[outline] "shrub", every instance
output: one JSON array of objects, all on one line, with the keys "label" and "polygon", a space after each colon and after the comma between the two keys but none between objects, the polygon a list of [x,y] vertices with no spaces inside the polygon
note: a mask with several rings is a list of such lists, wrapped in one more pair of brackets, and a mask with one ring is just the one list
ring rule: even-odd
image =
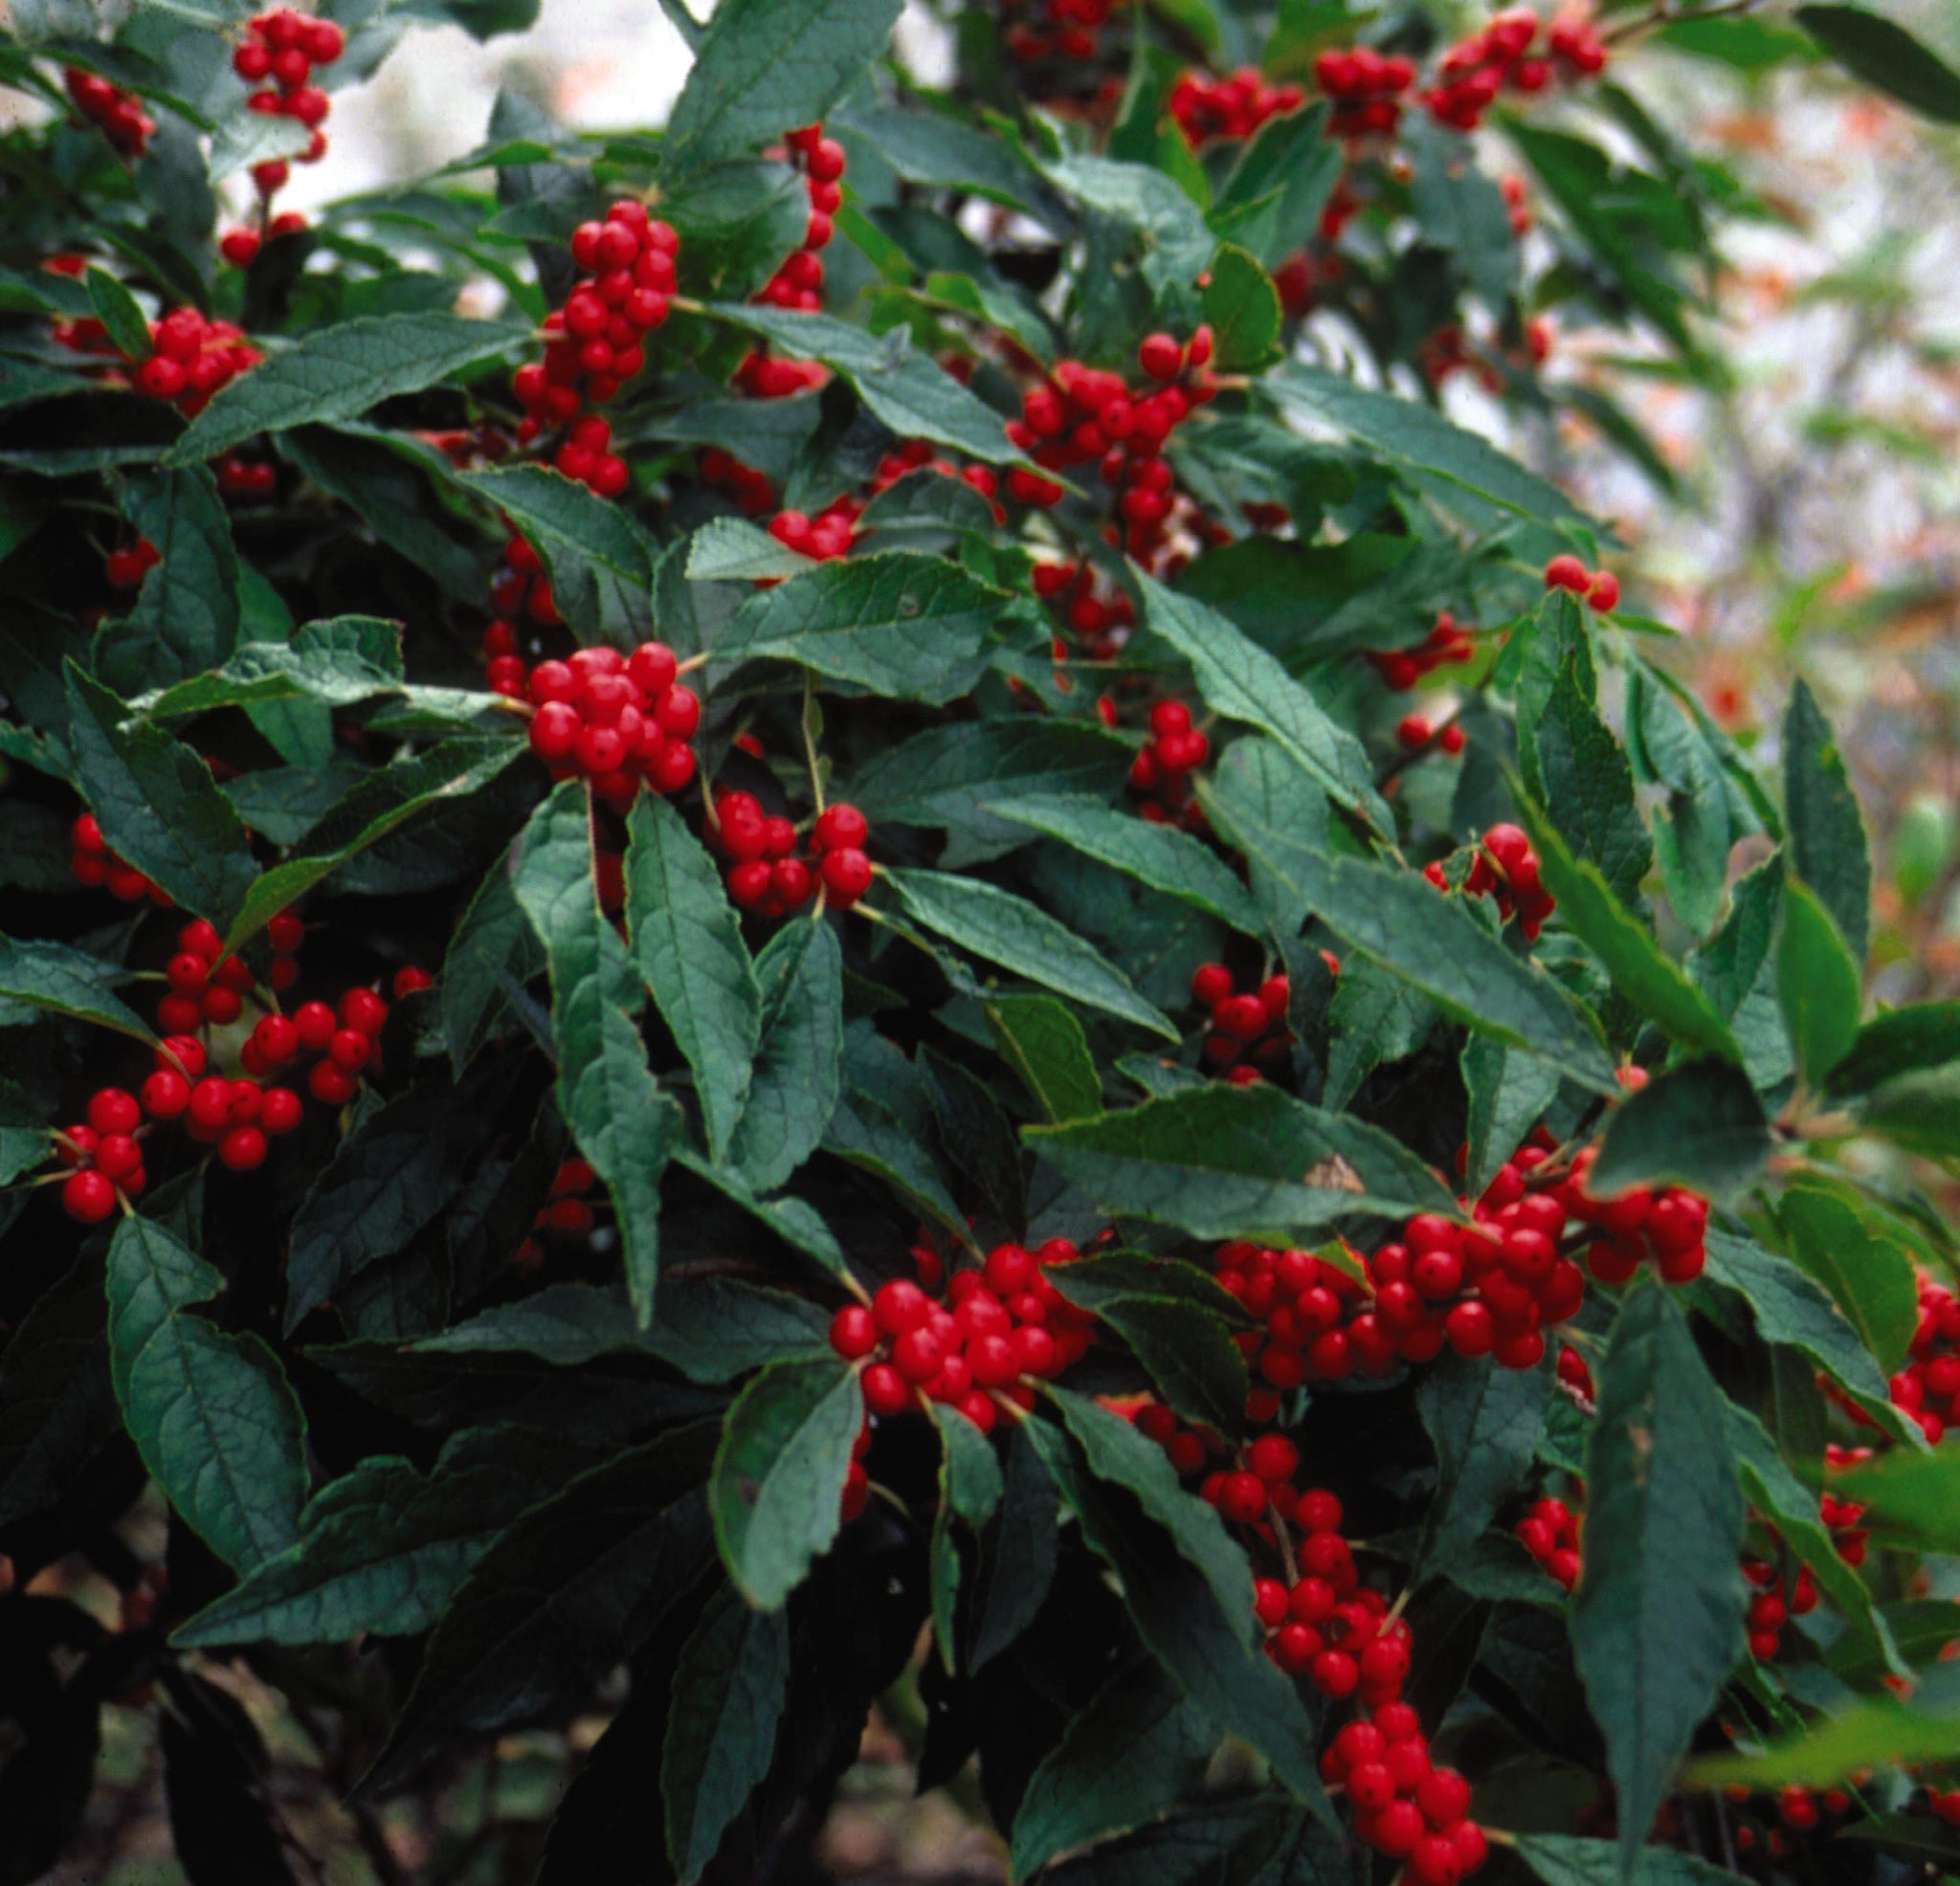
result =
[{"label": "shrub", "polygon": [[[1952,1006],[1864,1012],[1871,866],[1843,756],[1800,683],[1766,770],[1667,668],[1662,626],[1623,606],[1613,529],[1441,409],[1459,372],[1526,415],[1572,406],[1651,468],[1653,450],[1604,391],[1542,379],[1549,325],[1624,324],[1695,366],[1693,274],[1733,197],[1619,87],[1618,57],[1662,18],[1503,15],[1450,42],[1423,16],[1037,0],[959,16],[959,80],[931,94],[883,60],[897,0],[723,0],[666,129],[574,137],[505,96],[479,152],[415,189],[280,211],[292,166],[331,155],[331,84],[370,71],[397,27],[277,12],[209,29],[139,8],[111,42],[23,5],[6,73],[54,110],[5,140],[0,472],[5,879],[0,1537],[2,1878],[56,1868],[85,1819],[104,1705],[153,1706],[179,1862],[192,1881],[293,1879],[296,1798],[400,1877],[389,1842],[479,1789],[483,1849],[548,1882],[798,1879],[875,1706],[1004,1836],[1015,1878],[1246,1881],[1702,1878],[1728,1868],[1881,1881],[1952,1863],[1953,1467],[1939,1442],[1960,1401],[1952,1236],[1927,1185],[1960,1152]],[[1894,26],[1840,6],[1800,19],[1860,76],[1950,119],[1960,80]],[[552,1819],[495,1806],[490,1738],[604,1717]],[[1746,60],[1812,45],[1710,7],[1697,44]],[[422,7],[488,32],[525,8]]]}]

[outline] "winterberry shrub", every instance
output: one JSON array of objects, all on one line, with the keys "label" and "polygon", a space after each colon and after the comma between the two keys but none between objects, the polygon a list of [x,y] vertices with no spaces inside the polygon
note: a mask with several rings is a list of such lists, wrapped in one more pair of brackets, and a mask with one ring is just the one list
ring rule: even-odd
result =
[{"label": "winterberry shrub", "polygon": [[[955,81],[933,93],[886,57],[899,0],[723,0],[668,123],[577,137],[506,96],[475,155],[416,188],[276,213],[292,165],[326,162],[333,89],[371,74],[409,13],[507,29],[536,9],[423,2],[412,10],[136,6],[109,39],[87,9],[17,5],[3,75],[46,109],[0,140],[0,1880],[62,1875],[144,1740],[192,1886],[376,1875],[605,1882],[808,1880],[872,1718],[998,1839],[1002,1873],[1066,1883],[1833,1878],[1884,1883],[1960,1864],[1960,1698],[1942,1663],[1960,1634],[1960,1305],[1942,1188],[1960,1156],[1960,1020],[1948,1006],[1873,1011],[1867,835],[1829,722],[1801,682],[1776,739],[1745,751],[1677,677],[1614,525],[1447,414],[1459,368],[1526,415],[1571,405],[1653,462],[1605,392],[1558,381],[1547,315],[1694,356],[1694,285],[1736,201],[1638,103],[1651,12],[1503,13],[1453,34],[1424,11],[1048,0],[957,10]],[[1960,78],[1875,15],[1816,6],[1797,21],[1866,80],[1950,117]],[[1744,57],[1723,3],[1689,36]],[[1812,45],[1779,25],[1747,57]]]}]

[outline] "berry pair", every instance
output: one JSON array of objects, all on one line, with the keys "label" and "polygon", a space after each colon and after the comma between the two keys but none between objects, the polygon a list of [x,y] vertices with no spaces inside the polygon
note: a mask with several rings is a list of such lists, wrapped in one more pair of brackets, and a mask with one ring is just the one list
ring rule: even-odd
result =
[{"label": "berry pair", "polygon": [[72,850],[71,870],[77,881],[87,887],[102,886],[122,901],[137,902],[146,899],[164,909],[171,906],[172,899],[142,872],[124,861],[110,850],[93,814],[83,813],[75,820],[71,830]]},{"label": "berry pair", "polygon": [[599,1183],[593,1167],[582,1158],[573,1157],[563,1162],[554,1175],[546,1203],[536,1211],[530,1231],[513,1255],[512,1262],[519,1270],[534,1270],[545,1260],[544,1239],[569,1244],[583,1242],[590,1236],[595,1225],[595,1214],[590,1197]]},{"label": "berry pair", "polygon": [[1618,580],[1607,570],[1592,571],[1576,556],[1568,553],[1552,558],[1545,567],[1544,582],[1548,589],[1563,589],[1583,596],[1592,608],[1602,613],[1611,613],[1618,605],[1620,594]]},{"label": "berry pair", "polygon": [[564,661],[546,659],[525,673],[521,656],[498,655],[489,666],[495,691],[534,704],[528,743],[558,779],[584,775],[602,798],[624,810],[643,785],[664,796],[679,791],[693,779],[697,759],[690,743],[700,724],[700,700],[692,691],[677,681],[678,661],[666,645],[648,641],[629,656],[608,647],[580,649]]},{"label": "berry pair", "polygon": [[64,73],[64,85],[77,109],[100,130],[119,153],[129,158],[141,157],[158,126],[145,111],[140,98],[104,78],[77,67],[68,67]]},{"label": "berry pair", "polygon": [[736,790],[717,794],[713,841],[732,862],[726,877],[729,896],[739,908],[774,920],[806,905],[820,886],[827,902],[847,909],[869,890],[874,871],[864,850],[869,824],[855,807],[835,803],[817,816],[810,832],[810,859],[795,857],[796,831],[789,818],[765,814],[754,795]]},{"label": "berry pair", "polygon": [[1453,756],[1461,754],[1466,742],[1464,730],[1459,721],[1451,720],[1438,726],[1427,717],[1413,713],[1403,717],[1397,723],[1395,733],[1396,741],[1407,752],[1419,752],[1434,743],[1443,754]]},{"label": "berry pair", "polygon": [[1515,1536],[1537,1564],[1568,1592],[1575,1588],[1581,1570],[1578,1519],[1564,1500],[1544,1497],[1535,1502],[1526,1517],[1515,1527]]}]

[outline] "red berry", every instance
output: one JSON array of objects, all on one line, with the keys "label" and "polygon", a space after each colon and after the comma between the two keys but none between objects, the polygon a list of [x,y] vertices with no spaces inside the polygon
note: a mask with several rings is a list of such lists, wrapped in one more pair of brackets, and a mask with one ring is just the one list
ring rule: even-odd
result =
[{"label": "red berry", "polygon": [[1150,378],[1166,382],[1175,379],[1182,370],[1185,363],[1184,349],[1176,340],[1169,334],[1159,331],[1147,336],[1138,348],[1138,361],[1143,371]]},{"label": "red berry", "polygon": [[1591,575],[1582,560],[1571,554],[1562,554],[1551,559],[1544,568],[1544,581],[1547,588],[1561,588],[1582,594],[1589,587]]},{"label": "red berry", "polygon": [[99,1223],[107,1218],[116,1209],[117,1188],[110,1179],[99,1171],[91,1168],[74,1172],[64,1183],[62,1188],[62,1205],[70,1216],[85,1224]]},{"label": "red berry", "polygon": [[267,1146],[265,1132],[257,1124],[243,1124],[228,1128],[217,1143],[218,1159],[232,1171],[244,1171],[256,1168],[262,1164],[266,1156]]},{"label": "red berry", "polygon": [[88,1123],[98,1135],[127,1135],[133,1133],[142,1121],[142,1109],[134,1097],[122,1089],[101,1089],[93,1096],[87,1109]]}]

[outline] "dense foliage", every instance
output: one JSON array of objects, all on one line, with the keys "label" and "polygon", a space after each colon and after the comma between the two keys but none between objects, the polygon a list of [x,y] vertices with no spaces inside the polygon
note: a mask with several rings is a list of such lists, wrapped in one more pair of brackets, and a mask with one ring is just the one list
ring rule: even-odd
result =
[{"label": "dense foliage", "polygon": [[[1800,685],[1765,766],[1668,672],[1666,627],[1621,604],[1614,530],[1440,410],[1464,371],[1532,426],[1563,401],[1646,467],[1654,449],[1610,398],[1539,380],[1561,330],[1616,326],[1685,365],[1724,217],[1767,214],[1660,128],[1620,74],[1651,33],[1737,62],[1833,55],[1930,119],[1960,120],[1960,76],[1853,7],[1498,16],[1453,33],[1422,11],[1046,0],[947,13],[958,77],[932,91],[887,57],[898,0],[722,0],[667,126],[579,138],[506,96],[479,152],[417,189],[281,211],[294,165],[331,161],[331,88],[373,71],[405,15],[140,5],[109,40],[87,7],[18,0],[0,76],[51,108],[0,144],[0,1881],[41,1877],[85,1823],[105,1710],[153,1707],[179,1863],[193,1883],[313,1878],[263,1732],[273,1708],[389,1877],[388,1805],[454,1786],[502,1729],[609,1716],[548,1828],[496,1819],[437,1875],[592,1881],[809,1879],[812,1848],[874,1708],[1007,1844],[1013,1877],[1105,1882],[1820,1877],[1884,1881],[1960,1865],[1959,1615],[1960,1303],[1941,1188],[1960,1149],[1960,1013],[1865,1010],[1871,864],[1833,730]],[[508,31],[524,7],[431,0],[405,12]]]}]

